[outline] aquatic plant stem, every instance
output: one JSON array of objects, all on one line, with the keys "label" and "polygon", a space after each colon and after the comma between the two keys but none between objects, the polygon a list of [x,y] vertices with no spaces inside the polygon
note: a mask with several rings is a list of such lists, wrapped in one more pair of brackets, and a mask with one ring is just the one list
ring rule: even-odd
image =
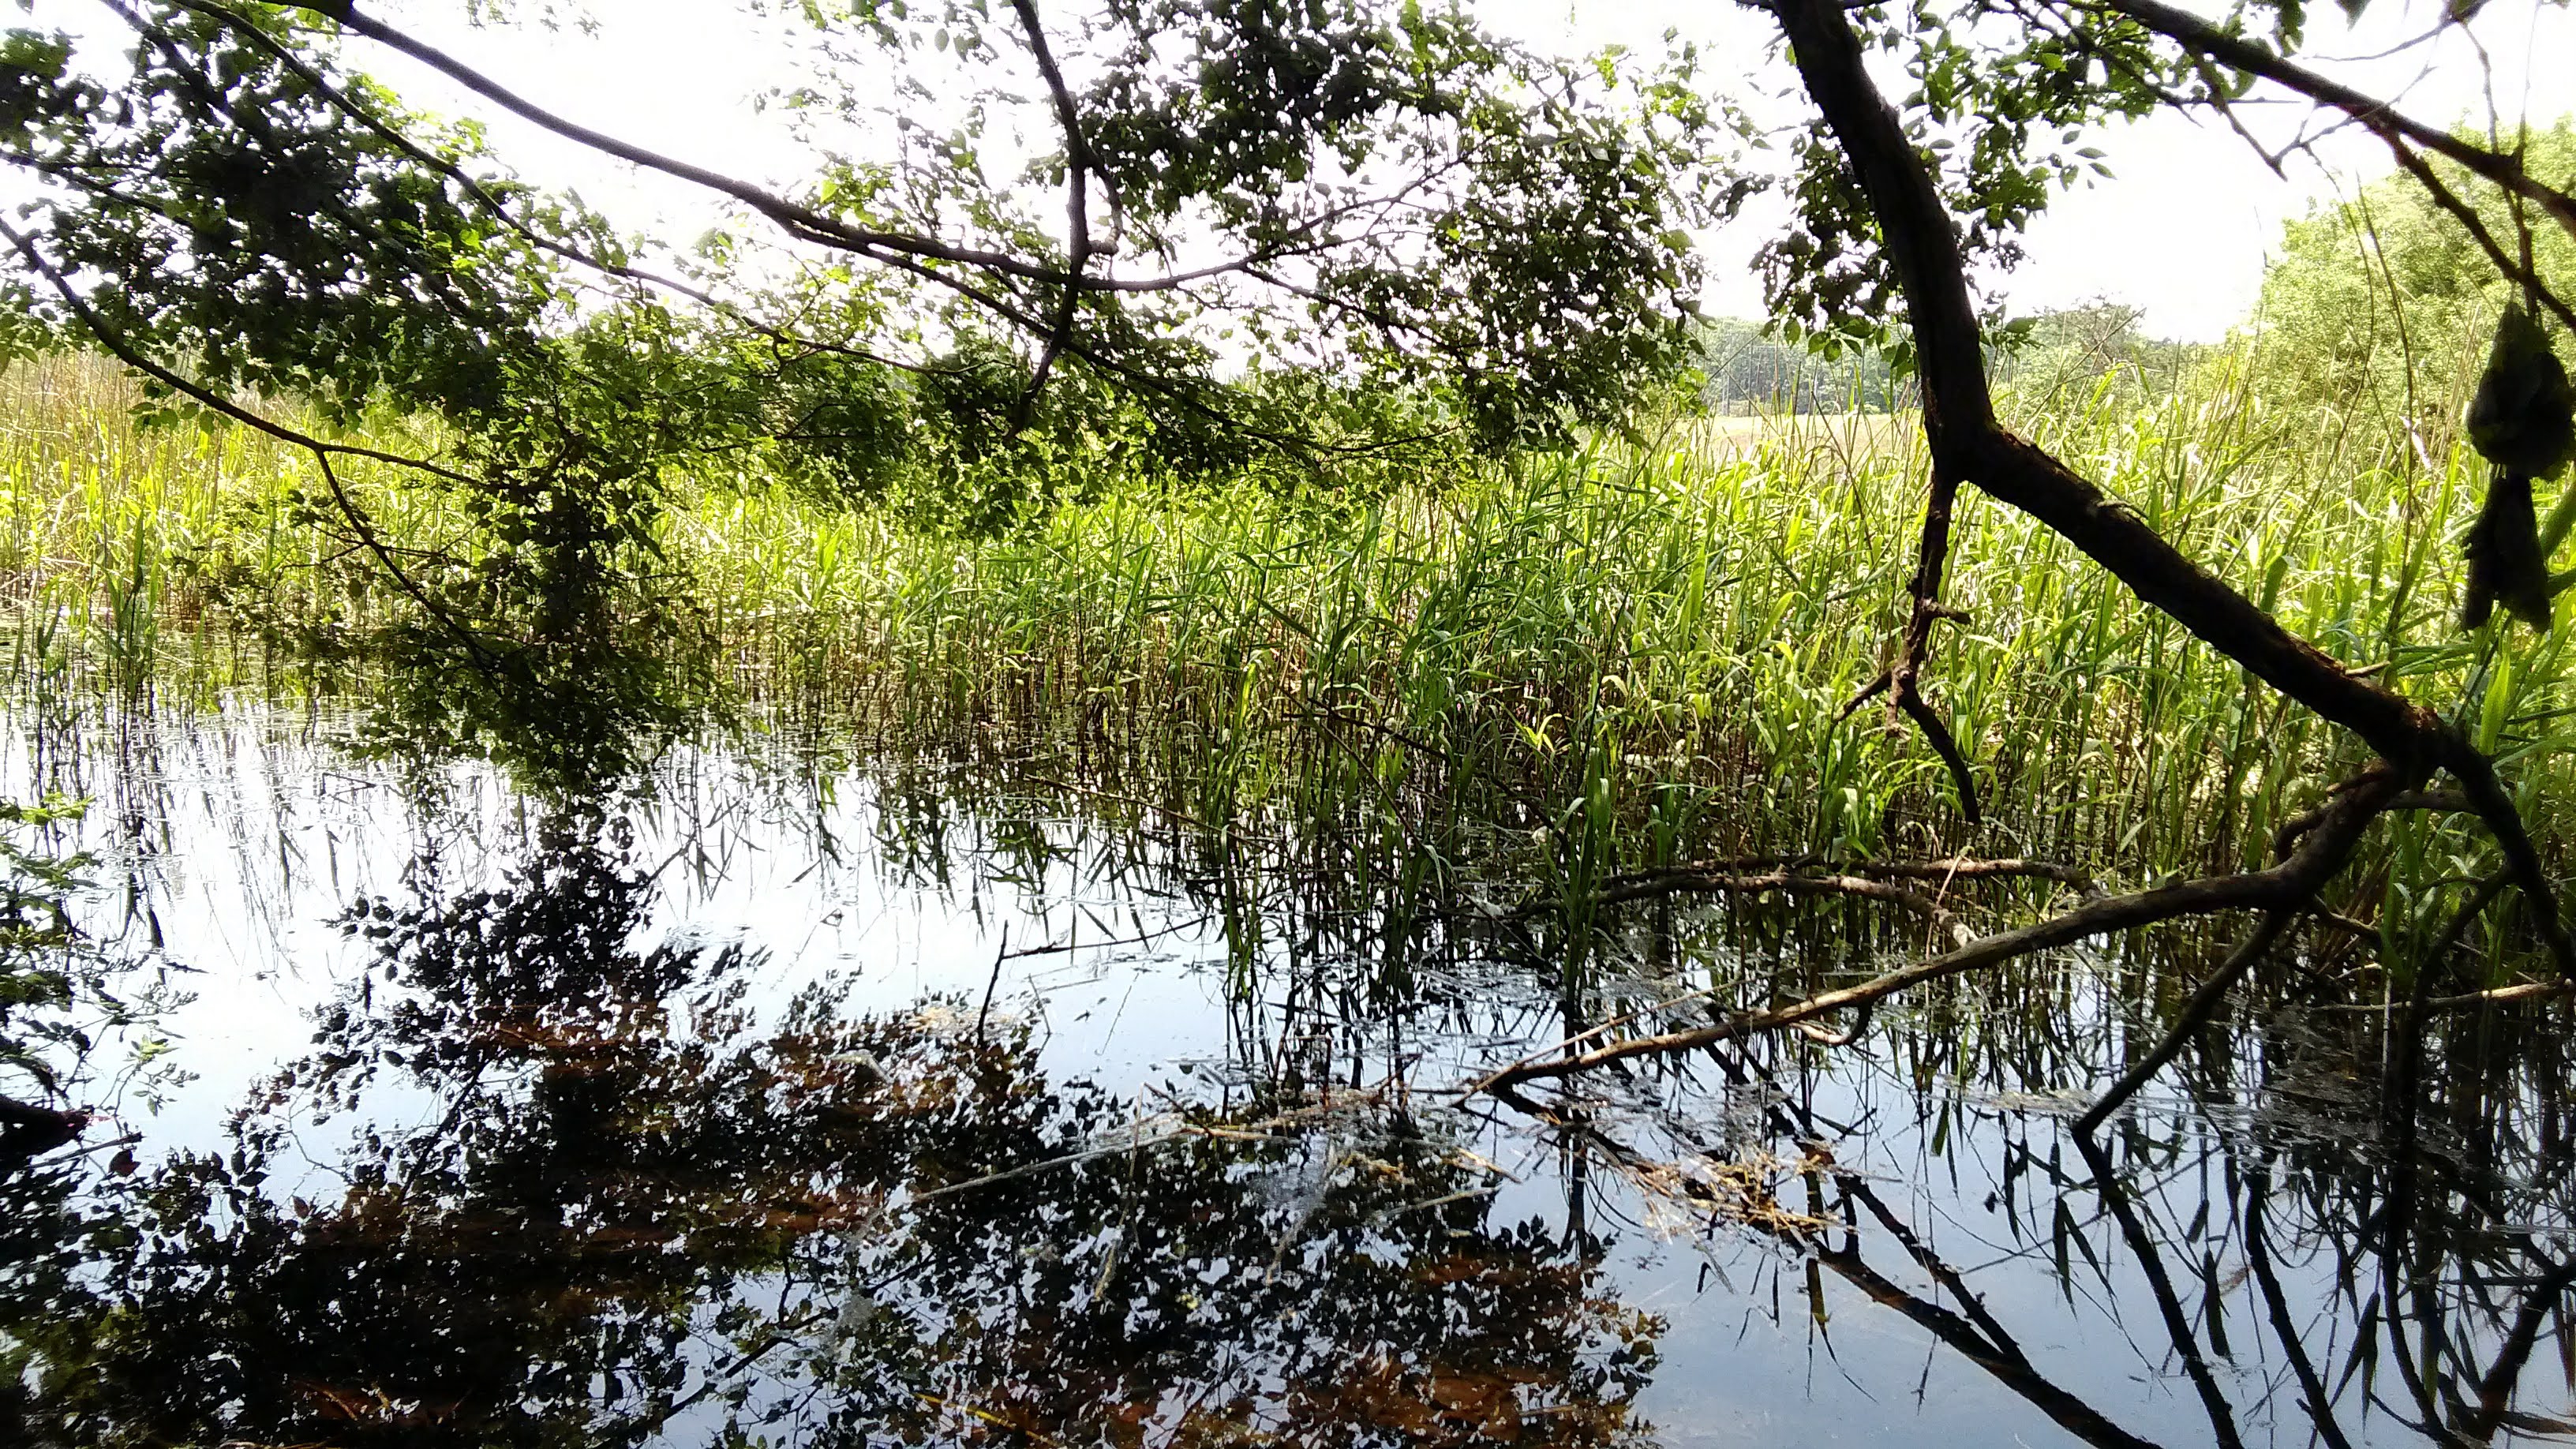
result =
[{"label": "aquatic plant stem", "polygon": [[2213,1016],[2244,974],[2268,952],[2294,918],[2292,910],[2274,909],[2266,912],[2257,925],[2191,995],[2175,1023],[2145,1057],[2133,1065],[2075,1122],[2077,1133],[2090,1134],[2178,1055],[2203,1025]]}]

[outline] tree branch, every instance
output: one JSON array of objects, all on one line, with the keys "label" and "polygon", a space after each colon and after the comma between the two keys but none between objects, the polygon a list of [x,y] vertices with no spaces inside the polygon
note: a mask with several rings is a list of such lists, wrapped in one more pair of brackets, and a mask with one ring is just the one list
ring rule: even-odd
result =
[{"label": "tree branch", "polygon": [[2460,223],[2500,273],[2517,283],[2525,296],[2558,316],[2563,324],[2576,331],[2576,309],[2545,285],[2536,270],[2524,258],[2507,251],[2496,239],[2473,208],[2458,196],[2412,146],[2396,136],[2384,137],[2395,159],[2438,206]]},{"label": "tree branch", "polygon": [[[1216,276],[1245,274],[1269,258],[1268,252],[1251,254],[1184,273],[1134,278],[1086,276],[1078,268],[1048,266],[1007,252],[912,233],[859,226],[733,176],[639,146],[546,109],[452,55],[377,18],[359,14],[350,0],[303,0],[292,7],[329,19],[348,31],[412,58],[505,110],[570,141],[619,160],[683,180],[741,202],[803,241],[858,254],[883,264],[910,262],[916,272],[925,264],[947,262],[1022,281],[1086,292],[1141,294],[1167,292]],[[1098,173],[1096,159],[1084,168]]]},{"label": "tree branch", "polygon": [[2535,925],[2561,976],[2576,979],[2576,941],[2572,941],[2556,904],[2554,887],[2515,807],[2487,757],[2455,730],[2446,727],[2440,736],[2441,764],[2459,781],[2468,800],[2495,839],[2515,884],[2530,902]]},{"label": "tree branch", "polygon": [[1022,428],[1028,425],[1054,364],[1072,334],[1081,297],[1082,280],[1095,251],[1088,222],[1088,181],[1097,168],[1095,157],[1081,128],[1078,105],[1063,77],[1046,37],[1033,0],[1013,0],[1013,5],[1038,68],[1050,92],[1066,146],[1068,209],[1067,277],[1061,288],[1061,297],[1030,380],[1015,410],[1015,424]]},{"label": "tree branch", "polygon": [[306,450],[314,459],[336,504],[365,547],[394,580],[434,620],[456,637],[480,665],[496,662],[475,633],[456,620],[403,569],[344,487],[330,461],[334,455],[363,458],[422,471],[456,484],[472,485],[473,478],[427,461],[367,447],[325,442],[239,405],[150,360],[105,321],[24,234],[0,220],[0,240],[6,240],[47,283],[96,341],[124,364],[221,415]]},{"label": "tree branch", "polygon": [[[1606,906],[1687,894],[1776,894],[1865,898],[1900,906],[1937,921],[1948,919],[1951,913],[1935,899],[1903,886],[1853,875],[1805,874],[1788,868],[1748,873],[1701,870],[1676,870],[1646,874],[1611,884],[1588,898],[1590,906]],[[1513,912],[1511,918],[1525,919],[1554,909],[1555,902],[1542,901]]]},{"label": "tree branch", "polygon": [[1465,1090],[1474,1094],[1537,1079],[1559,1077],[1625,1059],[1692,1051],[1751,1034],[1785,1028],[1879,1000],[1912,987],[2110,933],[2185,918],[2243,909],[2294,912],[2343,866],[2365,828],[2399,789],[2399,776],[2389,770],[2337,799],[2332,819],[2308,836],[2291,858],[2264,870],[2196,880],[2097,900],[2035,924],[1978,938],[1956,949],[1846,988],[1822,993],[1788,1005],[1746,1013],[1707,1027],[1632,1039],[1564,1058],[1516,1063],[1479,1079]]},{"label": "tree branch", "polygon": [[2576,237],[2576,197],[2530,177],[2518,157],[2485,148],[2400,113],[2387,102],[2326,78],[2279,55],[2259,43],[2157,0],[2087,0],[2079,8],[2120,14],[2230,68],[2262,77],[2345,114],[2386,141],[2402,140],[2441,155],[2507,191],[2533,201]]},{"label": "tree branch", "polygon": [[[939,373],[942,369],[796,334],[765,322],[706,291],[678,279],[616,261],[556,239],[519,218],[502,197],[456,163],[430,151],[346,91],[246,16],[214,0],[169,0],[174,4],[219,21],[270,57],[371,132],[415,162],[439,174],[531,246],[604,275],[665,291],[728,317],[774,341],[839,354],[914,374]],[[107,2],[140,31],[146,24],[118,0]]]},{"label": "tree branch", "polygon": [[1958,486],[1957,476],[1935,466],[1920,537],[1918,566],[1909,586],[1913,609],[1891,671],[1888,714],[1891,724],[1900,713],[1911,718],[1950,771],[1959,794],[1963,816],[1972,827],[1982,820],[1978,793],[1969,762],[1944,723],[1920,693],[1919,676],[1936,620],[1961,616],[1940,603],[1940,591],[1950,549],[1951,519]]},{"label": "tree branch", "polygon": [[[1956,857],[1925,861],[1856,861],[1830,865],[1812,856],[1762,856],[1693,862],[1651,870],[1614,874],[1603,879],[1589,904],[1604,906],[1690,893],[1756,893],[1771,892],[1871,896],[1906,906],[1928,916],[1945,917],[1951,914],[1933,897],[1888,886],[1887,881],[1932,881],[1944,893],[1953,883],[2011,879],[2040,879],[2070,886],[2088,898],[2101,892],[2091,875],[2073,867],[2015,858],[1987,859]],[[1510,912],[1505,919],[1525,919],[1551,910],[1556,902],[1541,900]]]},{"label": "tree branch", "polygon": [[639,146],[547,110],[444,51],[371,16],[361,15],[346,1],[339,3],[305,3],[294,6],[332,19],[344,29],[424,64],[475,94],[548,131],[603,154],[686,181],[734,199],[808,239],[863,253],[894,253],[922,260],[945,261],[1036,282],[1064,282],[1065,274],[1002,252],[952,243],[918,235],[860,227],[734,177]]},{"label": "tree branch", "polygon": [[2090,1135],[2176,1056],[2216,1010],[2241,977],[2267,953],[2293,919],[2293,911],[2277,908],[2267,911],[2258,924],[2219,967],[2207,977],[2186,1002],[2176,1022],[2149,1053],[2122,1075],[2075,1123],[2077,1133]]}]

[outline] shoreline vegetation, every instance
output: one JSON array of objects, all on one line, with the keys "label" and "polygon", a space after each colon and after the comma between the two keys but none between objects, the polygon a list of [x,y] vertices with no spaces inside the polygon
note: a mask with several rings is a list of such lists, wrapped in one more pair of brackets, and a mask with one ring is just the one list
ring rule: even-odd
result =
[{"label": "shoreline vegetation", "polygon": [[[1989,821],[1967,827],[1939,757],[1872,703],[1847,711],[1894,647],[1925,480],[1920,438],[1903,413],[1675,413],[1618,438],[1431,474],[1360,497],[1281,490],[1275,482],[1109,485],[986,537],[755,476],[673,478],[644,575],[665,607],[647,631],[717,714],[825,729],[873,748],[952,750],[973,739],[1115,762],[1159,808],[1217,828],[1332,816],[1438,872],[1500,840],[1513,871],[1564,903],[1593,901],[1614,878],[1713,857],[2032,858],[2131,884],[2261,864],[2276,829],[2361,761],[2355,745],[2257,687],[2032,523],[1986,500],[1963,509],[1948,599],[1968,616],[1938,629],[1924,682],[1973,762]],[[2018,427],[2087,470],[2184,550],[2336,656],[2451,714],[2503,761],[2546,849],[2562,835],[2547,802],[2570,797],[2564,639],[2456,632],[2457,534],[2478,499],[2481,466],[2457,439],[2421,425],[2326,427],[2263,396],[2261,349],[2248,343],[2154,377],[2131,367],[2029,380],[2012,393]],[[133,423],[129,385],[102,362],[65,356],[19,364],[0,379],[0,584],[13,606],[19,679],[205,703],[245,684],[368,700],[378,644],[417,620],[312,487],[299,454],[219,422]],[[2485,848],[2467,829],[2422,813],[2396,819],[2330,906],[2384,929],[2388,948],[2436,934]],[[348,480],[397,558],[434,561],[471,545],[473,521],[436,491],[354,468]]]}]

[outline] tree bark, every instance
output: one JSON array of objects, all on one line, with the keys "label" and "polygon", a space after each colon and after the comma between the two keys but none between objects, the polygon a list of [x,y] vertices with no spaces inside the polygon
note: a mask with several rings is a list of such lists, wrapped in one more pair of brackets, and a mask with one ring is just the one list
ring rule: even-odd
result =
[{"label": "tree bark", "polygon": [[2429,710],[2352,672],[2180,552],[2127,507],[1997,421],[1984,369],[1983,345],[1958,236],[1929,170],[1866,72],[1858,39],[1836,0],[1779,0],[1775,7],[1803,83],[1825,118],[1870,204],[1905,298],[1923,384],[1924,425],[1936,472],[1947,472],[2039,520],[2113,575],[2139,597],[2268,684],[2358,736],[2403,771],[2440,762],[2443,722]]}]

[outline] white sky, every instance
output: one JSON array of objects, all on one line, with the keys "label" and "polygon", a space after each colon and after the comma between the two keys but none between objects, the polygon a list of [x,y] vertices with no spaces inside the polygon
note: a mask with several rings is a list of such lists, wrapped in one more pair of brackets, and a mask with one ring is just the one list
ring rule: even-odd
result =
[{"label": "white sky", "polygon": [[[2117,178],[2060,199],[2028,236],[2029,261],[2000,287],[2017,312],[2105,297],[2144,306],[2151,331],[2192,339],[2214,338],[2246,316],[2283,220],[2391,166],[2376,142],[2346,129],[2276,177],[2234,133],[2172,114],[2098,136]],[[736,0],[591,0],[598,35],[464,27],[458,0],[399,0],[390,13],[404,25],[559,113],[682,158],[783,187],[803,179],[808,154],[790,139],[778,114],[756,115],[751,99],[783,79],[779,32],[746,18]],[[2423,0],[2378,0],[2358,32],[2345,31],[2336,5],[2313,5],[2311,63],[2370,92],[2400,95],[2409,114],[2436,124],[2487,120],[2490,93],[2507,125],[2525,113],[2543,124],[2576,108],[2576,11],[2539,0],[2493,0],[2475,25],[2490,60],[2455,32],[2441,44],[2341,65],[2313,59],[2381,53],[2425,25]],[[1757,114],[1789,116],[1793,99],[1760,99],[1792,79],[1772,46],[1768,18],[1723,0],[1625,0],[1612,4],[1543,0],[1482,0],[1471,7],[1494,29],[1547,49],[1582,51],[1613,43],[1656,51],[1668,27],[1699,43],[1710,78],[1738,77]],[[704,194],[663,178],[643,176],[513,121],[396,58],[361,47],[354,58],[430,111],[485,115],[498,152],[533,182],[571,186],[621,224],[686,243],[719,214]],[[1748,259],[1768,229],[1760,212],[1703,241],[1711,272],[1705,306],[1715,314],[1760,315],[1760,293]],[[39,0],[38,23],[80,25],[81,0]],[[2284,110],[2273,124],[2295,128],[2307,113]]]},{"label": "white sky", "polygon": [[[2098,297],[2144,306],[2150,332],[2190,340],[2213,340],[2246,317],[2257,298],[2266,257],[2277,246],[2284,221],[2394,168],[2383,145],[2351,129],[2328,137],[2316,148],[2323,161],[2295,157],[2278,176],[2227,126],[2166,112],[2094,137],[2116,178],[2060,197],[2027,235],[2027,260],[2000,288],[2017,313],[2073,304]],[[2337,58],[2382,53],[2428,27],[2429,12],[2404,0],[2379,0],[2355,32],[2333,2],[2313,0],[2307,64],[2371,94],[2399,97],[2404,112],[2438,126],[2489,118],[2489,93],[2507,123],[2526,115],[2542,125],[2576,109],[2576,17],[2567,5],[2495,0],[2475,26],[2492,59],[2485,62],[2463,36],[2359,64]],[[1738,6],[1686,0],[1623,0],[1619,5],[1506,0],[1478,7],[1498,25],[1530,38],[1653,46],[1668,26],[1711,45],[1713,20],[1752,64],[1776,75],[1786,67],[1765,49],[1768,19]],[[1761,217],[1751,217],[1735,236],[1709,239],[1710,311],[1760,316],[1761,295],[1747,263],[1762,234]],[[2281,144],[2309,114],[2302,108],[2271,118]],[[2202,14],[2219,13],[2207,0],[2177,0]],[[2532,83],[2534,64],[2556,77]]]}]

